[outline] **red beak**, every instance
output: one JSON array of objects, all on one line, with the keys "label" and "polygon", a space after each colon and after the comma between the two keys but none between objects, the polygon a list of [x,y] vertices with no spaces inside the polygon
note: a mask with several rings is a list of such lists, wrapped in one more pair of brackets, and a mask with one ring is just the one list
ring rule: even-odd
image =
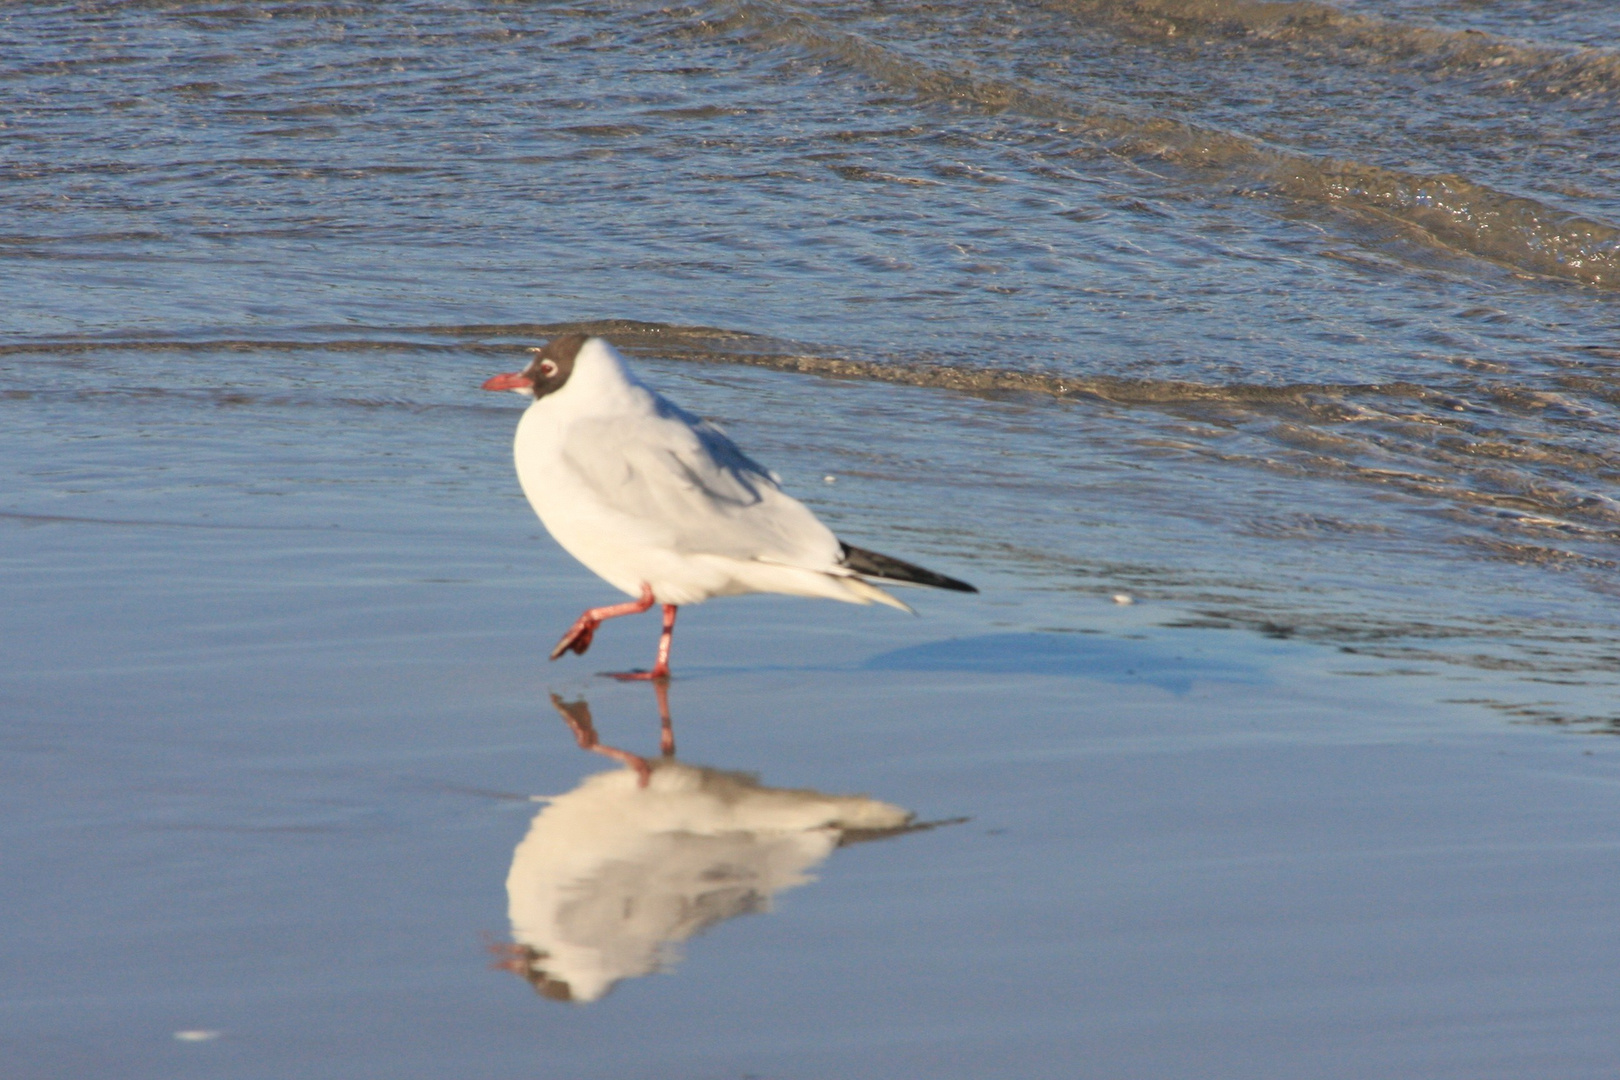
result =
[{"label": "red beak", "polygon": [[513,390],[524,388],[533,388],[532,380],[520,373],[503,373],[492,377],[482,384],[482,389],[493,391]]}]

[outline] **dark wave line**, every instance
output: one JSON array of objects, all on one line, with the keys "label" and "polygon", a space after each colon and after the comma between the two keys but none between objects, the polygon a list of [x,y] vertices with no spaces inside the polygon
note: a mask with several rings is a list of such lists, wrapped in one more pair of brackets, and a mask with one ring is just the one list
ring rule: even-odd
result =
[{"label": "dark wave line", "polygon": [[360,338],[315,340],[292,338],[134,338],[88,337],[0,343],[0,356],[51,355],[81,355],[98,352],[294,352],[303,351],[345,353],[368,352],[484,353],[498,354],[511,351],[512,347],[468,342],[452,344],[395,339]]},{"label": "dark wave line", "polygon": [[1457,30],[1350,12],[1326,3],[1292,0],[1045,0],[1046,6],[1109,24],[1134,35],[1172,40],[1193,35],[1250,41],[1259,47],[1285,46],[1320,52],[1321,48],[1355,49],[1390,62],[1408,63],[1430,71],[1465,74],[1488,73],[1496,80],[1485,88],[1508,91],[1535,90],[1543,93],[1579,97],[1620,92],[1620,54],[1593,48],[1557,48],[1473,30]]},{"label": "dark wave line", "polygon": [[232,531],[324,532],[340,530],[337,524],[319,526],[241,524],[138,519],[122,519],[9,511],[0,511],[0,519],[35,524],[89,524],[115,526],[169,528]]},{"label": "dark wave line", "polygon": [[[630,355],[701,362],[730,363],[833,378],[858,379],[979,394],[1012,393],[1146,405],[1204,402],[1303,404],[1318,395],[1376,396],[1451,403],[1451,395],[1410,382],[1364,383],[1219,384],[1106,376],[1075,376],[992,367],[970,367],[950,363],[856,358],[743,331],[617,319],[541,323],[479,324],[393,328],[392,333],[453,336],[455,343],[424,342],[410,338],[343,340],[321,339],[60,339],[0,344],[0,355],[82,355],[95,352],[233,351],[254,352],[419,352],[520,357],[527,348],[563,333],[582,333],[606,337]],[[489,338],[513,338],[511,343],[490,342]]]}]

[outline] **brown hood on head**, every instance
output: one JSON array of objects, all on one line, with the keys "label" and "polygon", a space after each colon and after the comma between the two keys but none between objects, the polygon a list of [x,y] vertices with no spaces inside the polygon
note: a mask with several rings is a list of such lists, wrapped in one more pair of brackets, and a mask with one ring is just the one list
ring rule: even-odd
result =
[{"label": "brown hood on head", "polygon": [[530,350],[535,356],[522,374],[532,381],[534,397],[538,399],[562,388],[571,376],[578,352],[588,339],[587,335],[574,333],[554,338],[543,347]]}]

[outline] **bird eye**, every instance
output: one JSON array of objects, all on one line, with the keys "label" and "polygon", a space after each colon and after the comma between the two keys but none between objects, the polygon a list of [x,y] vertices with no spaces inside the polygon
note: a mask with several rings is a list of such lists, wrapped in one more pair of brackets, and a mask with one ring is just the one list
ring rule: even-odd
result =
[{"label": "bird eye", "polygon": [[549,360],[544,360],[539,366],[539,371],[544,377],[548,379],[556,374],[558,369],[556,364]]}]

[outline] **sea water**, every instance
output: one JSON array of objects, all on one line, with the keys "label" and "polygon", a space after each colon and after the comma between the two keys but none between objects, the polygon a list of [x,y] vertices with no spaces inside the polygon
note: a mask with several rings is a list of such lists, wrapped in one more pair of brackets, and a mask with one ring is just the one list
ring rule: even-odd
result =
[{"label": "sea water", "polygon": [[[1524,724],[1613,732],[1620,628],[1620,10],[1606,3],[1183,0],[809,4],[735,3],[34,4],[0,10],[0,560],[4,566],[13,797],[40,889],[9,885],[47,949],[18,951],[34,966],[78,963],[60,919],[103,920],[100,955],[121,949],[92,866],[52,863],[91,832],[132,869],[162,829],[394,836],[427,814],[403,788],[368,794],[379,760],[405,774],[457,756],[454,707],[467,671],[534,709],[482,727],[455,782],[478,788],[483,764],[512,750],[506,785],[521,794],[569,787],[582,758],[531,776],[536,749],[576,752],[539,690],[467,658],[522,642],[522,679],[550,677],[542,656],[579,605],[611,599],[545,541],[511,478],[508,443],[519,401],[476,389],[556,332],[603,332],[683,406],[719,421],[847,539],[978,583],[983,600],[920,598],[930,623],[772,602],[684,613],[675,666],[751,679],[742,711],[809,691],[765,674],[779,666],[865,671],[922,746],[930,731],[893,671],[1146,681],[1169,702],[1203,671],[1240,698],[1295,683],[1344,704],[1324,725],[1424,738],[1435,715],[1489,739]],[[834,762],[806,782],[906,801],[843,752],[820,745],[797,759]],[[209,879],[203,856],[168,848],[141,912]],[[209,916],[221,941],[270,932],[292,895]],[[285,753],[276,808],[246,798],[268,746]],[[948,771],[992,751],[936,733],[935,765]],[[650,641],[618,627],[599,644],[632,665]],[[74,1061],[72,1022],[29,1062]],[[167,963],[139,953],[119,1002]],[[1060,1055],[1023,1061],[1035,1074],[1072,1075]],[[147,1028],[209,1026],[184,1008]],[[994,739],[1016,738],[1016,718],[985,716]],[[82,992],[59,978],[34,1008]],[[363,938],[373,925],[361,914],[331,933]],[[460,810],[433,833],[455,850]],[[495,849],[476,886],[501,879]],[[973,812],[942,797],[936,817]]]}]

